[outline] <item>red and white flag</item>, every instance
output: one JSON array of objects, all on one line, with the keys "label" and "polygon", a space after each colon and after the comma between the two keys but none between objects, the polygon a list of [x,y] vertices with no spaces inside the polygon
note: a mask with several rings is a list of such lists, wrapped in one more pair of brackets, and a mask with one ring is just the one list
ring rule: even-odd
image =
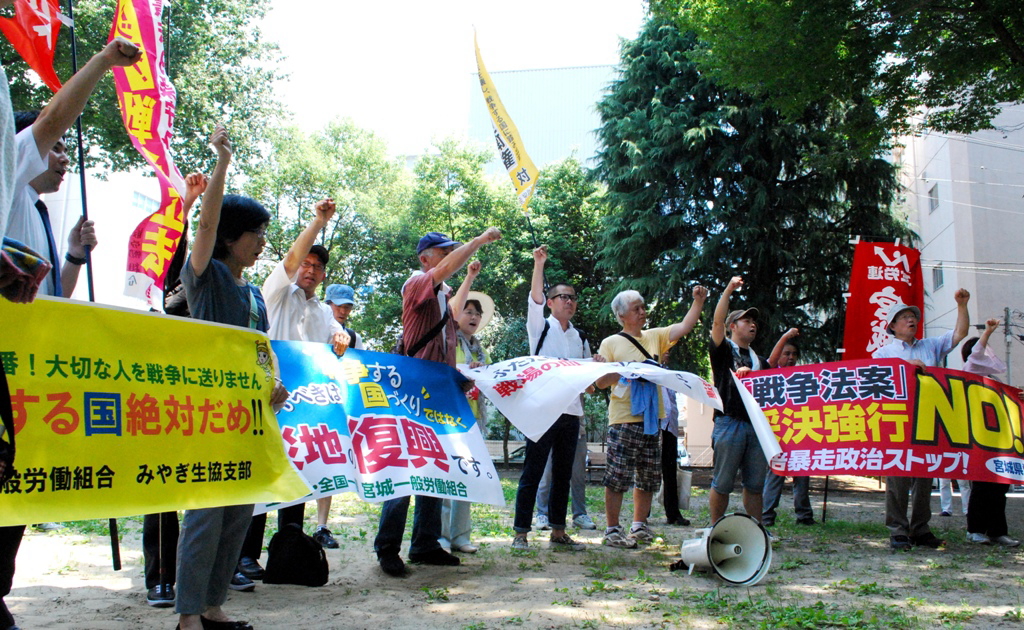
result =
[{"label": "red and white flag", "polygon": [[[903,303],[924,310],[924,295],[919,251],[909,247],[888,243],[858,242],[854,255],[846,309],[843,361],[870,358],[874,351],[890,342],[893,338],[887,331],[886,313],[894,303]],[[923,327],[919,327],[917,337],[921,337]]]},{"label": "red and white flag", "polygon": [[54,92],[58,92],[62,85],[53,67],[53,61],[58,34],[62,22],[71,27],[70,19],[60,13],[59,0],[15,0],[15,18],[0,18],[0,29],[18,53],[39,76],[42,81]]}]

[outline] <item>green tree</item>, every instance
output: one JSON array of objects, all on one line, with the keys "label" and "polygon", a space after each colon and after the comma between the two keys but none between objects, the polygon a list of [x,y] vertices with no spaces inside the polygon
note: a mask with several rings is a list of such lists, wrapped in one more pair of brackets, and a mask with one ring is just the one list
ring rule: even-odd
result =
[{"label": "green tree", "polygon": [[[849,116],[865,116],[864,108],[808,107],[797,122],[785,123],[778,112],[739,92],[723,90],[688,58],[697,45],[694,35],[684,35],[668,20],[650,19],[636,40],[623,43],[622,74],[598,107],[602,120],[597,176],[607,184],[610,213],[604,232],[601,266],[616,278],[614,289],[635,288],[649,301],[652,322],[677,322],[691,303],[691,286],[700,283],[710,288],[709,311],[731,275],[743,275],[747,281],[742,293],[733,300],[736,306],[758,306],[762,315],[758,347],[766,354],[783,329],[797,325],[806,355],[832,359],[841,323],[842,293],[848,278],[852,250],[846,242],[854,234],[881,237],[908,236],[905,227],[887,210],[896,189],[893,166],[879,158],[863,158],[851,139],[836,129]],[[698,329],[676,356],[685,369],[701,370],[707,336]]]},{"label": "green tree", "polygon": [[[173,147],[178,167],[185,173],[195,170],[210,172],[214,159],[206,144],[215,124],[224,123],[229,129],[236,152],[236,163],[246,164],[258,156],[260,136],[279,116],[282,107],[273,99],[274,84],[281,76],[275,68],[277,47],[263,40],[259,25],[269,6],[256,0],[177,0],[165,4],[163,19],[168,73],[178,93]],[[102,79],[83,114],[83,129],[89,156],[105,167],[120,171],[146,165],[123,127],[112,78]],[[107,43],[116,3],[111,0],[75,0],[74,11],[79,68]],[[0,55],[10,80],[14,109],[40,109],[52,96],[4,38],[0,46]],[[54,67],[63,82],[71,76],[70,32],[63,27],[59,35]]]},{"label": "green tree", "polygon": [[[329,251],[331,256],[324,285],[339,283],[352,285],[359,293],[357,309],[352,318],[352,326],[380,350],[389,349],[397,332],[400,315],[400,298],[396,298],[408,271],[410,257],[395,253],[415,251],[407,244],[412,240],[402,219],[409,215],[410,181],[399,163],[388,158],[385,144],[371,132],[358,128],[349,120],[331,122],[322,130],[308,135],[294,127],[268,130],[265,137],[270,149],[266,158],[251,170],[244,192],[264,203],[274,216],[264,257],[275,262],[281,260],[301,231],[312,218],[314,205],[319,199],[333,198],[337,206],[335,217],[318,239]],[[260,282],[272,269],[268,264],[259,270],[255,279]]]},{"label": "green tree", "polygon": [[872,132],[876,140],[885,138],[890,130],[907,131],[910,118],[925,107],[924,126],[941,131],[967,133],[988,128],[1001,103],[1024,101],[1024,5],[1015,0],[950,0],[946,1],[888,0],[869,2],[839,0],[651,0],[652,10],[659,16],[674,18],[683,32],[694,31],[705,45],[694,56],[700,68],[727,85],[765,99],[795,121],[810,104],[826,99],[848,101],[866,98],[884,112]]}]

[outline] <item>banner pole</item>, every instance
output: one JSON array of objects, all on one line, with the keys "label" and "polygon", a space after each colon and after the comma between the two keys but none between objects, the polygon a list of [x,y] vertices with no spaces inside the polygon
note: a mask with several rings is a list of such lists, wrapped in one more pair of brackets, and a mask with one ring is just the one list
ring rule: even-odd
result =
[{"label": "banner pole", "polygon": [[[82,213],[83,219],[88,220],[86,181],[86,173],[82,124],[82,114],[76,118],[76,128],[77,148],[80,178]],[[77,59],[77,43],[74,25],[73,0],[68,0],[67,5],[68,17],[71,22],[69,27],[70,33],[72,70],[74,75],[78,70]],[[86,271],[88,290],[88,302],[95,302],[95,294],[91,252],[91,247],[86,246]],[[54,265],[59,265],[61,261],[53,261]]]}]

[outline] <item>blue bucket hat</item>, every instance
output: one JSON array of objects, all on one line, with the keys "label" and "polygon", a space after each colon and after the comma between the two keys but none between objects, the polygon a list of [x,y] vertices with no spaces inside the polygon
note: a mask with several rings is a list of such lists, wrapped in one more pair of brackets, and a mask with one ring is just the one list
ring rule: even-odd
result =
[{"label": "blue bucket hat", "polygon": [[333,284],[327,287],[325,295],[325,301],[333,303],[337,305],[354,304],[354,292],[353,288],[347,285]]}]

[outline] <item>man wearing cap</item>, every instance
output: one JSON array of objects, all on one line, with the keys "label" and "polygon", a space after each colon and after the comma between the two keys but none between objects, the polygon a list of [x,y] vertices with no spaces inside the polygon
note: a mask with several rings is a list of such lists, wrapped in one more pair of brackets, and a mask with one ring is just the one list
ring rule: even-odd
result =
[{"label": "man wearing cap", "polygon": [[[920,308],[900,303],[892,304],[887,313],[887,331],[896,339],[872,353],[874,358],[898,358],[912,363],[920,369],[939,366],[946,355],[967,336],[969,325],[967,306],[971,294],[961,287],[954,295],[957,306],[957,317],[954,329],[939,336],[916,339],[921,319]],[[886,478],[886,506],[885,521],[890,533],[890,545],[893,550],[907,551],[914,545],[937,548],[946,542],[934,536],[929,527],[931,515],[931,478],[891,476]],[[911,515],[908,521],[908,492],[910,496]]]},{"label": "man wearing cap", "polygon": [[[421,269],[413,273],[402,288],[402,336],[400,347],[402,354],[421,359],[435,361],[454,367],[456,363],[456,319],[460,314],[469,289],[465,282],[456,295],[451,297],[452,289],[444,282],[461,269],[479,248],[500,238],[500,230],[492,226],[464,245],[438,232],[430,232],[421,238],[416,249]],[[444,550],[438,542],[441,535],[441,498],[417,496],[409,558],[414,563],[448,566],[457,566],[460,560]],[[382,570],[389,575],[398,577],[406,573],[405,565],[399,554],[404,533],[410,499],[406,496],[384,501],[374,546]]]},{"label": "man wearing cap", "polygon": [[[321,245],[313,243],[317,235],[328,223],[335,213],[335,205],[332,199],[324,199],[315,205],[313,218],[265,281],[262,290],[267,307],[269,326],[268,336],[274,340],[332,343],[336,354],[342,355],[350,344],[350,337],[335,320],[329,308],[317,299],[316,290],[325,278],[325,270],[329,260],[328,251]],[[264,572],[258,561],[261,553],[266,522],[266,513],[253,517],[241,551],[238,570],[249,579],[261,579]],[[314,538],[324,546],[330,548],[339,547],[326,525],[332,497],[317,499],[318,525]],[[305,504],[301,503],[278,510],[279,529],[290,523],[302,524]]]},{"label": "man wearing cap", "polygon": [[[550,467],[548,501],[538,502],[538,529],[551,529],[550,545],[581,551],[584,547],[566,534],[566,515],[571,482],[576,473],[576,457],[580,442],[580,428],[583,411],[581,398],[576,398],[537,441],[527,440],[524,464],[517,491],[512,550],[529,550],[527,535],[531,530],[533,509],[546,468]],[[531,354],[559,358],[588,359],[592,356],[589,344],[584,337],[570,322],[576,311],[578,297],[574,287],[567,283],[556,283],[548,289],[546,303],[552,314],[547,319],[543,317],[544,299],[544,270],[547,258],[547,245],[535,249],[526,325]],[[584,496],[574,501],[574,513],[579,509],[588,522]],[[584,439],[582,446],[585,455],[586,443]],[[582,482],[582,466],[579,475]]]},{"label": "man wearing cap", "polygon": [[360,351],[364,349],[361,337],[353,330],[347,327],[347,321],[354,306],[354,290],[350,285],[332,284],[327,287],[325,294],[325,300],[331,311],[336,322],[341,325],[351,339],[350,347]]},{"label": "man wearing cap", "polygon": [[714,470],[709,499],[710,518],[712,525],[725,514],[738,470],[742,474],[743,504],[746,513],[760,522],[763,508],[762,495],[767,468],[767,462],[732,376],[733,370],[740,377],[757,370],[769,368],[768,360],[754,353],[750,346],[756,337],[758,310],[754,308],[729,312],[730,296],[743,285],[742,277],[736,276],[731,279],[716,306],[712,325],[710,357],[714,383],[722,399],[723,411],[715,411],[712,438],[714,457]]}]

